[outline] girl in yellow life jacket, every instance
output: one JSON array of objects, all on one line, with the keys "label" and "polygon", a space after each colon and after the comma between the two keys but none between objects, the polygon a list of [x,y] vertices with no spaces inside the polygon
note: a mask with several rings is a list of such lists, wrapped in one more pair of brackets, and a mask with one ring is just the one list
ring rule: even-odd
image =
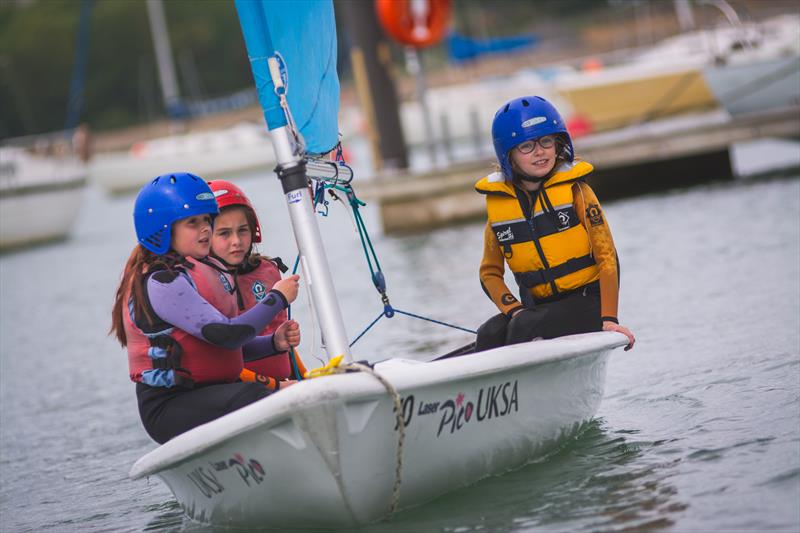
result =
[{"label": "girl in yellow life jacket", "polygon": [[[486,196],[488,221],[484,233],[484,253],[480,268],[480,278],[483,289],[501,312],[484,323],[478,330],[476,351],[527,341],[602,330],[621,332],[629,338],[628,350],[635,342],[633,334],[618,323],[617,313],[619,273],[616,252],[611,234],[597,198],[584,179],[594,169],[588,162],[575,161],[572,142],[562,117],[550,103],[538,96],[526,96],[509,101],[498,110],[493,121],[492,134],[500,170],[485,177],[476,184],[476,191]],[[513,273],[520,289],[519,301],[502,279],[506,264]]]}]

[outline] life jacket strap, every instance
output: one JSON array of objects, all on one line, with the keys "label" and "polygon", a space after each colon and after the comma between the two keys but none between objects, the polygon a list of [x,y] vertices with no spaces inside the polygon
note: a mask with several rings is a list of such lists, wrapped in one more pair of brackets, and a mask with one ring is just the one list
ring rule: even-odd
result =
[{"label": "life jacket strap", "polygon": [[152,368],[160,370],[173,370],[174,379],[176,385],[188,388],[194,388],[194,381],[190,376],[191,372],[187,369],[180,366],[180,363],[183,351],[181,345],[172,337],[168,335],[159,335],[149,339],[151,346],[165,350],[167,355],[164,357],[151,358]]},{"label": "life jacket strap", "polygon": [[561,264],[551,268],[519,273],[515,273],[515,277],[520,285],[530,288],[540,285],[553,282],[557,279],[568,275],[596,264],[594,257],[588,254],[578,258],[572,258]]},{"label": "life jacket strap", "polygon": [[281,273],[285,274],[289,269],[289,267],[284,263],[280,257],[273,257],[269,259],[278,269],[279,269]]}]

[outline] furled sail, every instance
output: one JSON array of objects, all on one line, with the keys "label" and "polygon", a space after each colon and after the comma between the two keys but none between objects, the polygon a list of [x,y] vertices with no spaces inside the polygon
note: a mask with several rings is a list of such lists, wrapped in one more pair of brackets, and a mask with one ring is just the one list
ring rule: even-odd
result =
[{"label": "furled sail", "polygon": [[235,0],[259,99],[269,131],[288,124],[269,70],[268,59],[278,54],[282,58],[288,103],[297,128],[305,140],[306,152],[314,154],[323,154],[333,149],[338,141],[339,82],[336,70],[337,48],[335,20],[332,0]]},{"label": "furled sail", "polygon": [[282,186],[300,256],[299,261],[319,324],[324,348],[329,358],[339,355],[351,360],[349,344],[318,227],[314,218],[315,209],[309,186],[307,154],[325,154],[338,145],[338,127],[339,85],[336,69],[336,34],[332,0],[236,0],[236,5],[259,98],[269,130],[278,165],[275,170]]}]

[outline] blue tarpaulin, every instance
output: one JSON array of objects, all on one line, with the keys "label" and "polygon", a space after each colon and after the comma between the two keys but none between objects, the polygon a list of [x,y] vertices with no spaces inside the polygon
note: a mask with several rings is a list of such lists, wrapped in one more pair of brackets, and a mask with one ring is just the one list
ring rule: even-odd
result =
[{"label": "blue tarpaulin", "polygon": [[269,131],[287,124],[270,76],[267,60],[277,52],[284,59],[288,76],[287,97],[292,116],[306,143],[308,153],[321,154],[330,151],[338,142],[339,82],[336,69],[337,50],[336,29],[332,0],[236,0],[235,4],[242,29],[260,103]]},{"label": "blue tarpaulin", "polygon": [[533,34],[508,37],[503,37],[484,39],[474,39],[455,33],[451,33],[448,37],[447,41],[450,59],[454,63],[459,63],[475,59],[481,55],[502,53],[510,51],[516,51],[530,48],[534,46],[538,43],[538,38]]}]

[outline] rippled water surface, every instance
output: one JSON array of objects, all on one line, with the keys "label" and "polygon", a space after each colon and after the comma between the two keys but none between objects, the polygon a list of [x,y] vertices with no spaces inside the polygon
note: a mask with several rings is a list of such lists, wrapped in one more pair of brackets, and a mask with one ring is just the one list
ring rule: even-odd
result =
[{"label": "rippled water surface", "polygon": [[[621,318],[638,336],[634,352],[614,352],[609,366],[606,395],[594,424],[547,459],[500,477],[491,478],[372,527],[367,531],[797,531],[800,527],[800,185],[797,177],[773,180],[716,184],[616,202],[605,206],[622,262]],[[126,474],[135,460],[155,447],[140,426],[124,353],[105,333],[118,276],[134,240],[131,219],[133,197],[109,198],[97,190],[89,190],[80,222],[69,242],[0,256],[0,531],[206,531],[185,521],[170,492],[159,480],[130,481]],[[476,281],[483,227],[478,223],[403,238],[385,237],[373,231],[394,306],[473,328],[495,311]],[[334,204],[322,227],[351,339],[382,310],[343,209]],[[403,317],[384,319],[356,345],[356,357],[374,359],[396,356],[426,358],[469,341],[467,334]],[[256,201],[267,236],[263,252],[292,261],[295,253],[276,179],[250,177],[239,182]],[[313,327],[303,305],[295,305],[308,351]],[[368,206],[365,215],[373,228],[378,213]]]}]

